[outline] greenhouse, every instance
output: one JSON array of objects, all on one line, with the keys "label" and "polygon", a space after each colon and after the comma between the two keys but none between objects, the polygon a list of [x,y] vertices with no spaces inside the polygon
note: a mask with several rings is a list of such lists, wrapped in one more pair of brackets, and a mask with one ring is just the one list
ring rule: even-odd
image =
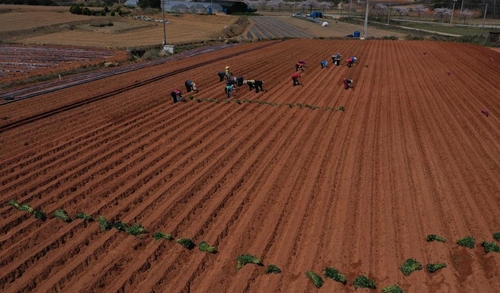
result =
[{"label": "greenhouse", "polygon": [[[221,5],[213,3],[196,2],[176,1],[165,1],[164,8],[166,12],[185,13],[206,14],[208,13],[223,12],[223,8]],[[132,6],[137,6],[137,0],[128,0],[125,5]]]}]

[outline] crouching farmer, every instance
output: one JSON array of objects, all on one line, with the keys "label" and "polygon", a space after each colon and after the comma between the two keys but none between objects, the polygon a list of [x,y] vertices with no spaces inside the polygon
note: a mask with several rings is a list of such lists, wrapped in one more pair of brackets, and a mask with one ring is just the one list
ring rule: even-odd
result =
[{"label": "crouching farmer", "polygon": [[326,60],[322,60],[320,63],[322,69],[325,68],[327,68],[328,62]]},{"label": "crouching farmer", "polygon": [[196,87],[196,84],[190,80],[186,80],[185,85],[187,92],[193,92],[198,93],[198,91]]},{"label": "crouching farmer", "polygon": [[293,86],[295,86],[300,85],[299,78],[300,78],[300,74],[296,72],[292,75]]},{"label": "crouching farmer", "polygon": [[235,84],[227,83],[225,87],[225,92],[226,96],[228,99],[232,97],[235,86],[233,85]]},{"label": "crouching farmer", "polygon": [[181,102],[185,102],[184,98],[183,98],[180,90],[176,89],[175,89],[173,90],[172,90],[171,94],[173,101],[173,103]]},{"label": "crouching farmer", "polygon": [[224,71],[220,71],[222,72],[218,72],[219,80],[220,78],[219,82],[222,82],[224,79],[226,75]]},{"label": "crouching farmer", "polygon": [[346,90],[353,87],[353,81],[354,80],[345,78],[343,79],[344,89]]}]

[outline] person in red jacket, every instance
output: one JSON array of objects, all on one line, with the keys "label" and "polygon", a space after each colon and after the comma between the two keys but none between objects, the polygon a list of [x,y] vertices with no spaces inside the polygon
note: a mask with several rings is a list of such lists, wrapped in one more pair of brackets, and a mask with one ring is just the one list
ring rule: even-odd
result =
[{"label": "person in red jacket", "polygon": [[180,90],[176,89],[174,89],[173,91],[172,89],[171,95],[174,103],[181,102],[185,102],[184,98],[183,98]]},{"label": "person in red jacket", "polygon": [[297,72],[296,72],[292,75],[293,85],[294,86],[300,85],[299,78],[300,78],[300,74]]},{"label": "person in red jacket", "polygon": [[343,79],[344,89],[346,90],[353,87],[353,81],[354,80],[345,78]]},{"label": "person in red jacket", "polygon": [[303,60],[299,60],[295,65],[296,72],[297,71],[301,70],[303,71],[306,66],[306,62]]}]

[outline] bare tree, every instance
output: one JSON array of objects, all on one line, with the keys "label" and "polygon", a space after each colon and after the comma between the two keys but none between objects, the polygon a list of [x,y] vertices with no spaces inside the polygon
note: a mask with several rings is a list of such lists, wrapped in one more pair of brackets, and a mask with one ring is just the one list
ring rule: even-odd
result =
[{"label": "bare tree", "polygon": [[418,16],[419,21],[420,20],[421,14],[426,13],[430,10],[426,7],[422,5],[418,5],[414,7],[413,10],[417,12]]},{"label": "bare tree", "polygon": [[464,10],[460,12],[460,15],[459,13],[461,19],[463,19],[465,25],[466,19],[467,17],[471,17],[473,16],[473,12],[467,9]]},{"label": "bare tree", "polygon": [[376,12],[377,10],[378,15],[385,15],[388,10],[388,6],[378,3],[380,4],[376,4],[375,6]]},{"label": "bare tree", "polygon": [[448,8],[438,8],[434,9],[434,15],[439,18],[440,21],[442,22],[444,18],[447,18],[451,16],[452,12],[452,10]]}]

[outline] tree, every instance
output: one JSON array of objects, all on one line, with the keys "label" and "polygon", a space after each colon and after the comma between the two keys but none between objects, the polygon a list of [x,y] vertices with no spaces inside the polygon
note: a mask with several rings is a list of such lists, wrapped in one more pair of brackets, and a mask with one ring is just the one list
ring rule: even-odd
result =
[{"label": "tree", "polygon": [[418,16],[419,21],[420,20],[421,14],[426,13],[427,13],[429,9],[426,7],[422,5],[418,5],[414,7],[413,10],[417,12]]},{"label": "tree", "polygon": [[467,9],[466,9],[460,12],[460,18],[462,18],[464,22],[465,25],[466,19],[467,17],[471,17],[473,16],[473,12]]},{"label": "tree", "polygon": [[396,12],[400,15],[398,16],[408,15],[409,10],[410,9],[401,7],[397,7],[395,8]]},{"label": "tree", "polygon": [[438,8],[434,9],[434,11],[436,18],[437,16],[442,23],[443,19],[451,16],[452,10],[447,8]]},{"label": "tree", "polygon": [[376,10],[379,15],[385,15],[388,10],[388,6],[387,6],[383,4],[379,3],[380,4],[376,4],[375,7]]},{"label": "tree", "polygon": [[330,9],[331,7],[331,5],[327,2],[321,2],[317,5],[321,8],[323,12],[327,9]]}]

